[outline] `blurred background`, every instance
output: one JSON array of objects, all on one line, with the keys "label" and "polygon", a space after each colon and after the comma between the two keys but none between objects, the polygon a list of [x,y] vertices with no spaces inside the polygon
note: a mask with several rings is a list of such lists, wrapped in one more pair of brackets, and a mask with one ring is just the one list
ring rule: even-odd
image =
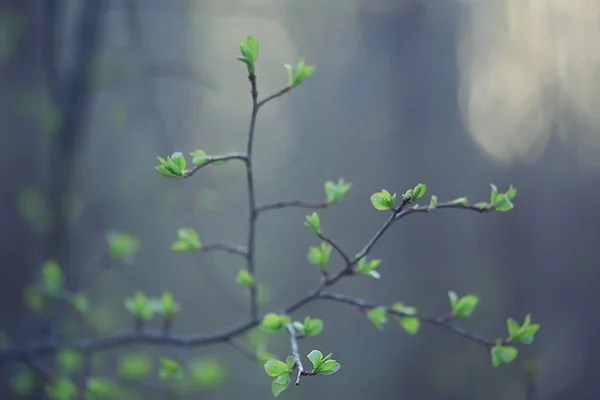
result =
[{"label": "blurred background", "polygon": [[[437,327],[424,325],[416,336],[410,336],[392,319],[381,333],[352,306],[316,301],[293,315],[300,320],[309,315],[325,320],[323,334],[300,342],[302,356],[316,347],[341,362],[342,370],[330,377],[305,378],[300,387],[291,386],[280,398],[536,400],[540,399],[596,399],[600,390],[596,333],[600,327],[598,273],[600,216],[595,210],[600,179],[600,2],[585,0],[0,0],[0,162],[1,336],[2,346],[56,332],[74,337],[102,336],[134,325],[122,302],[138,290],[153,298],[168,289],[183,308],[173,327],[178,334],[208,332],[228,327],[248,316],[247,296],[234,279],[245,262],[235,255],[216,253],[176,253],[170,250],[179,227],[195,228],[204,241],[245,245],[247,229],[247,196],[243,166],[237,162],[205,168],[189,180],[166,179],[155,172],[156,157],[202,149],[211,154],[244,151],[251,107],[246,68],[236,60],[238,43],[248,34],[259,40],[258,87],[261,97],[276,92],[288,83],[284,63],[296,64],[302,57],[317,68],[310,80],[260,110],[255,143],[255,177],[259,203],[290,199],[323,201],[323,182],[343,177],[354,185],[342,204],[320,212],[323,230],[351,255],[362,248],[387,217],[371,207],[369,196],[383,188],[400,193],[422,181],[443,201],[466,195],[473,202],[489,200],[489,182],[504,190],[513,183],[519,191],[513,212],[484,214],[445,211],[411,216],[394,225],[372,251],[372,257],[381,259],[382,279],[347,279],[333,290],[383,304],[401,301],[433,316],[449,312],[448,290],[479,295],[480,306],[462,326],[491,338],[506,336],[506,317],[522,321],[528,312],[542,327],[533,345],[521,347],[516,362],[493,369],[486,349]],[[271,381],[262,367],[226,345],[178,350],[133,345],[94,356],[91,376],[111,378],[126,399],[269,399]],[[319,283],[318,269],[306,261],[307,248],[318,243],[302,223],[307,210],[287,208],[262,215],[258,223],[256,279],[262,284],[261,311],[280,310]],[[32,286],[46,260],[56,260],[64,270],[68,288],[86,295],[91,306],[84,315],[47,308]],[[45,398],[44,385],[20,364],[5,364],[0,373],[0,399]],[[108,232],[125,232],[137,238],[140,250],[134,262],[105,266]],[[157,368],[161,355],[195,366],[196,375],[173,388],[158,379]],[[290,352],[287,334],[269,336],[267,350],[283,359]],[[78,360],[65,354],[62,361],[50,356],[43,359],[52,368],[66,369]],[[254,331],[246,345],[265,349],[264,338]],[[335,257],[331,269],[343,264]]]}]

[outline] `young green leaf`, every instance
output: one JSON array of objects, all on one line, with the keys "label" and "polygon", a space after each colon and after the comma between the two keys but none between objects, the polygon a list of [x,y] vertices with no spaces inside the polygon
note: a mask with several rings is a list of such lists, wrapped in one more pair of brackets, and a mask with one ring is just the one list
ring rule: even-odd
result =
[{"label": "young green leaf", "polygon": [[179,240],[172,244],[171,249],[175,251],[191,251],[201,249],[202,245],[198,234],[195,230],[187,228],[186,229],[178,229],[177,234]]},{"label": "young green leaf", "polygon": [[332,205],[341,202],[344,196],[345,196],[352,186],[352,183],[346,183],[343,178],[339,178],[337,183],[330,181],[325,182],[325,191],[327,199],[328,204]]},{"label": "young green leaf", "polygon": [[430,211],[432,211],[436,209],[438,204],[438,198],[436,195],[432,195],[430,201],[428,209]]},{"label": "young green leaf", "polygon": [[148,377],[152,370],[152,360],[148,355],[141,353],[133,354],[124,355],[119,358],[119,363],[118,368],[119,376],[125,379],[139,381]]},{"label": "young green leaf", "polygon": [[193,158],[192,160],[192,164],[198,166],[210,161],[211,158],[202,150],[195,150],[195,151],[190,153],[190,154]]},{"label": "young green leaf", "polygon": [[467,197],[461,197],[453,200],[452,200],[451,204],[453,205],[462,206],[466,206],[468,205],[468,201]]},{"label": "young green leaf", "polygon": [[375,259],[368,261],[366,257],[362,257],[358,262],[355,271],[356,273],[373,277],[373,278],[378,279],[380,278],[380,273],[376,269],[380,264],[382,260]]},{"label": "young green leaf", "polygon": [[107,239],[109,246],[111,259],[117,261],[128,263],[132,263],[134,260],[140,246],[140,241],[132,235],[125,233],[112,231],[107,234]]},{"label": "young green leaf", "polygon": [[321,228],[319,215],[315,212],[311,214],[306,216],[305,218],[305,222],[304,224],[311,229],[314,233],[319,234],[321,233]]},{"label": "young green leaf", "polygon": [[150,320],[154,314],[154,308],[151,303],[142,292],[136,291],[132,297],[125,300],[125,308],[132,314],[136,317],[144,321]]},{"label": "young green leaf", "polygon": [[290,88],[294,88],[302,83],[311,76],[314,72],[315,67],[310,65],[306,64],[304,59],[301,59],[295,71],[292,66],[286,63],[285,66],[288,71],[289,80],[288,85]]},{"label": "young green leaf", "polygon": [[62,270],[60,266],[56,262],[52,261],[48,261],[43,264],[42,270],[42,275],[44,288],[46,293],[51,296],[57,296],[61,294],[63,288],[64,282],[64,278]]},{"label": "young green leaf", "polygon": [[160,306],[157,312],[167,319],[171,319],[182,310],[179,305],[174,299],[174,298],[170,292],[166,291],[162,293],[159,304]]},{"label": "young green leaf", "polygon": [[377,329],[383,330],[383,325],[387,323],[387,311],[385,307],[380,306],[373,309],[367,312],[367,316],[370,321],[374,324]]},{"label": "young green leaf", "polygon": [[81,293],[76,293],[69,298],[69,304],[76,310],[82,313],[86,312],[89,308],[89,302],[87,298]]},{"label": "young green leaf", "polygon": [[331,254],[332,250],[332,246],[322,241],[320,247],[310,247],[309,252],[307,258],[310,263],[316,265],[320,268],[323,273],[327,273],[327,268],[328,264]]},{"label": "young green leaf", "polygon": [[159,377],[163,380],[174,381],[178,381],[184,379],[184,372],[182,368],[179,363],[174,360],[167,358],[161,358],[160,361]]},{"label": "young green leaf", "polygon": [[68,349],[63,349],[57,353],[56,358],[56,362],[59,368],[62,375],[68,376],[76,372],[82,366],[83,362],[83,358],[80,352],[74,350]]},{"label": "young green leaf", "polygon": [[253,287],[255,283],[254,278],[249,272],[249,271],[245,269],[241,269],[238,273],[236,277],[236,282],[241,285],[249,288]]},{"label": "young green leaf", "polygon": [[392,210],[395,208],[396,192],[392,195],[385,189],[380,192],[373,194],[370,199],[372,204],[376,210]]},{"label": "young green leaf", "polygon": [[499,365],[512,362],[517,357],[518,353],[518,349],[514,347],[510,346],[502,345],[502,341],[498,340],[496,345],[490,350],[492,365],[497,368]]},{"label": "young green leaf", "polygon": [[78,390],[76,385],[69,379],[62,376],[53,382],[46,386],[46,391],[48,395],[51,399],[60,400],[75,400],[78,394]]},{"label": "young green leaf", "polygon": [[265,331],[271,333],[275,333],[281,331],[286,328],[287,324],[289,324],[291,320],[290,316],[284,315],[280,315],[273,313],[268,313],[263,319],[261,324],[261,328]]},{"label": "young green leaf", "polygon": [[174,178],[185,178],[186,176],[184,169],[186,165],[185,159],[181,152],[176,152],[171,156],[167,157],[167,161],[160,157],[157,157],[161,165],[155,167],[155,169],[165,177]]},{"label": "young green leaf", "polygon": [[397,302],[393,304],[392,309],[398,313],[406,314],[402,316],[396,316],[399,320],[401,326],[408,334],[414,335],[419,332],[420,326],[420,321],[418,318],[409,316],[416,314],[417,310],[415,307],[411,307],[405,306],[403,303]]},{"label": "young green leaf", "polygon": [[455,316],[460,317],[468,317],[472,314],[476,307],[479,301],[479,297],[472,295],[468,295],[461,298],[454,304],[453,308],[453,312]]},{"label": "young green leaf", "polygon": [[288,374],[291,372],[291,368],[285,363],[279,360],[275,359],[270,359],[264,364],[264,368],[267,374],[271,377],[277,377],[281,375]]},{"label": "young green leaf", "polygon": [[275,398],[277,398],[289,385],[291,381],[290,375],[288,374],[284,374],[286,375],[280,375],[275,378],[272,383],[272,393]]},{"label": "young green leaf", "polygon": [[489,203],[485,202],[479,202],[475,204],[474,203],[473,207],[479,210],[484,210],[488,208],[489,207]]},{"label": "young green leaf", "polygon": [[296,321],[293,324],[294,328],[303,336],[316,336],[322,331],[323,327],[323,321],[319,319],[311,319],[310,317],[306,317],[303,323]]}]

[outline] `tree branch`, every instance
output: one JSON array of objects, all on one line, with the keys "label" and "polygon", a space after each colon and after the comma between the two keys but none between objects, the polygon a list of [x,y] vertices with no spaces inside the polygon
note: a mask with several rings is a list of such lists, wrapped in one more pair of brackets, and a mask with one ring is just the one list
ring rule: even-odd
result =
[{"label": "tree branch", "polygon": [[209,165],[219,162],[223,162],[236,159],[243,161],[247,164],[248,162],[248,157],[244,154],[235,152],[217,156],[211,156],[210,159],[202,164],[196,166],[192,169],[186,172],[186,177],[190,177],[203,168]]},{"label": "tree branch", "polygon": [[289,208],[294,207],[299,208],[314,209],[318,209],[327,208],[330,204],[327,202],[316,203],[312,203],[296,200],[287,200],[283,201],[267,204],[260,205],[255,208],[258,213],[263,212],[270,210]]},{"label": "tree branch", "polygon": [[237,254],[247,258],[248,252],[246,248],[242,246],[231,245],[224,243],[207,243],[209,244],[202,243],[201,250],[206,252],[209,251],[221,251],[233,254]]},{"label": "tree branch", "polygon": [[[489,349],[496,345],[495,341],[483,337],[477,334],[471,333],[461,327],[451,323],[453,318],[447,315],[437,317],[420,314],[409,314],[397,311],[390,307],[386,307],[387,313],[402,317],[409,317],[416,318],[425,323],[442,327],[458,335],[475,342],[483,345]],[[330,292],[323,292],[319,294],[319,299],[329,300],[352,305],[364,310],[370,310],[379,307],[375,304],[359,298]]]},{"label": "tree branch", "polygon": [[302,364],[300,354],[299,356],[298,338],[295,329],[291,323],[287,325],[287,329],[290,336],[290,341],[292,353],[292,357],[294,358],[295,365],[298,370],[297,377],[295,383],[297,387],[300,383],[300,379],[304,372],[304,368]]},{"label": "tree branch", "polygon": [[258,109],[270,101],[279,97],[291,90],[291,87],[287,86],[285,88],[274,94],[269,96],[256,104]]}]

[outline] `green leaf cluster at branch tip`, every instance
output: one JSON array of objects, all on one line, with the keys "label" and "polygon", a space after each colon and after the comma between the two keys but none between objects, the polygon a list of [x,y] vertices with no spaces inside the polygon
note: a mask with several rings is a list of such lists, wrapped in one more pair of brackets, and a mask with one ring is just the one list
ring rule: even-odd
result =
[{"label": "green leaf cluster at branch tip", "polygon": [[374,194],[370,197],[371,202],[375,209],[380,211],[385,210],[395,210],[395,202],[397,196],[395,192],[392,196],[387,190],[383,189],[382,191]]},{"label": "green leaf cluster at branch tip", "polygon": [[474,311],[479,302],[479,297],[472,295],[467,295],[461,298],[454,292],[450,291],[448,294],[452,307],[452,316],[457,317],[461,317],[465,318],[470,316]]},{"label": "green leaf cluster at branch tip", "polygon": [[320,247],[310,247],[309,252],[307,258],[310,263],[318,266],[323,274],[327,274],[328,265],[333,247],[329,243],[322,242]]},{"label": "green leaf cluster at branch tip", "polygon": [[424,196],[426,192],[426,185],[421,183],[419,183],[412,189],[407,190],[402,196],[403,201],[405,204],[409,204],[413,203],[417,200]]},{"label": "green leaf cluster at branch tip", "polygon": [[406,314],[402,316],[396,315],[396,317],[399,321],[402,328],[409,334],[414,335],[419,332],[420,326],[420,321],[418,318],[409,316],[416,314],[417,310],[415,307],[411,307],[407,306],[400,302],[393,303],[392,309],[397,313]]},{"label": "green leaf cluster at branch tip", "polygon": [[328,204],[333,205],[342,201],[343,197],[348,193],[352,186],[352,183],[346,181],[341,177],[336,184],[332,181],[327,181],[324,186]]},{"label": "green leaf cluster at branch tip", "polygon": [[285,329],[287,325],[291,322],[291,318],[286,315],[279,315],[274,313],[270,313],[265,315],[261,323],[261,327],[265,332],[274,333],[279,332]]},{"label": "green leaf cluster at branch tip", "polygon": [[311,214],[306,216],[304,224],[308,227],[316,234],[321,234],[321,228],[319,215],[315,212]]},{"label": "green leaf cluster at branch tip", "polygon": [[312,350],[307,356],[313,365],[313,374],[316,375],[320,374],[323,375],[331,375],[335,373],[340,369],[341,365],[335,360],[331,359],[332,352],[325,356],[318,350]]},{"label": "green leaf cluster at branch tip", "polygon": [[323,321],[320,319],[312,319],[307,316],[303,322],[295,321],[293,323],[294,328],[303,336],[315,336],[321,333],[323,326]]},{"label": "green leaf cluster at branch tip", "polygon": [[314,73],[315,67],[311,65],[307,65],[304,59],[301,59],[297,66],[296,70],[289,64],[285,64],[285,66],[288,71],[289,80],[288,85],[291,89],[303,83],[307,79]]},{"label": "green leaf cluster at branch tip", "polygon": [[497,211],[505,212],[513,209],[514,207],[512,201],[517,193],[517,189],[511,185],[510,185],[508,190],[504,193],[498,193],[498,188],[492,184],[490,185],[491,189],[490,200],[491,203]]},{"label": "green leaf cluster at branch tip", "polygon": [[145,322],[150,320],[157,314],[162,316],[168,321],[172,320],[181,310],[180,306],[169,292],[164,292],[160,298],[149,298],[143,293],[137,290],[132,297],[126,299],[124,304],[127,311],[134,315],[139,322]]},{"label": "green leaf cluster at branch tip", "polygon": [[257,40],[251,36],[247,36],[243,41],[238,44],[241,54],[242,55],[237,57],[238,60],[246,65],[249,75],[255,75],[255,63],[258,59],[259,47]]},{"label": "green leaf cluster at branch tip", "polygon": [[382,260],[375,259],[368,261],[366,257],[359,258],[359,260],[355,269],[355,273],[370,276],[376,279],[380,279],[380,273],[376,269],[380,264]]},{"label": "green leaf cluster at branch tip", "polygon": [[179,363],[169,358],[160,358],[160,364],[159,375],[160,379],[168,381],[181,381],[184,377],[184,373],[183,369]]},{"label": "green leaf cluster at branch tip", "polygon": [[529,344],[533,343],[535,335],[540,328],[540,324],[531,324],[531,315],[527,314],[525,318],[524,323],[520,325],[514,320],[509,318],[507,321],[507,327],[510,335],[507,341],[510,342],[514,342],[524,344]]},{"label": "green leaf cluster at branch tip", "polygon": [[185,169],[187,164],[185,158],[181,152],[176,152],[169,156],[168,155],[167,160],[160,157],[157,157],[161,165],[154,167],[158,172],[164,176],[170,178],[186,178],[187,174]]},{"label": "green leaf cluster at branch tip", "polygon": [[276,359],[269,359],[264,365],[265,372],[271,377],[275,378],[272,383],[272,392],[274,397],[278,397],[289,385],[291,381],[290,375],[294,367],[294,361],[293,357],[288,357],[285,363]]},{"label": "green leaf cluster at branch tip", "polygon": [[177,231],[178,240],[172,244],[171,249],[178,252],[198,250],[202,248],[202,244],[199,237],[198,233],[194,230],[189,228],[182,228]]}]

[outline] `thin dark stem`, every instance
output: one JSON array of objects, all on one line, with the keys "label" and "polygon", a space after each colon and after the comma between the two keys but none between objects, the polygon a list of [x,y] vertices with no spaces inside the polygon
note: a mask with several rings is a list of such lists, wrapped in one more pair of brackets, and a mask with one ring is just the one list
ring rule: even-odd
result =
[{"label": "thin dark stem", "polygon": [[267,204],[257,206],[256,211],[260,213],[265,211],[279,209],[295,207],[295,208],[316,209],[320,209],[329,207],[329,202],[311,203],[302,201],[294,200],[288,200]]},{"label": "thin dark stem", "polygon": [[92,362],[91,358],[92,358],[90,351],[85,351],[83,355],[83,367],[80,379],[80,383],[79,385],[80,389],[79,394],[79,400],[83,400],[87,398],[87,390],[88,380],[92,373]]},{"label": "thin dark stem", "polygon": [[257,103],[257,108],[259,108],[266,104],[266,103],[283,95],[292,89],[288,86],[273,95],[271,95]]},{"label": "thin dark stem", "polygon": [[[455,209],[473,211],[483,213],[494,211],[494,207],[489,207],[481,209],[476,207],[472,205],[461,205],[453,204],[450,202],[438,204],[435,209]],[[394,220],[397,220],[411,214],[420,213],[428,213],[436,210],[430,210],[429,207],[423,206],[419,207],[412,207],[395,213]]]},{"label": "thin dark stem", "polygon": [[259,359],[256,354],[247,347],[239,338],[235,337],[231,338],[228,342],[233,348],[237,350],[243,355],[250,360],[255,362],[259,361]]},{"label": "thin dark stem", "polygon": [[203,251],[221,251],[233,254],[237,254],[242,256],[246,258],[248,256],[248,252],[246,248],[242,246],[231,245],[224,243],[203,243],[201,249]]},{"label": "thin dark stem", "polygon": [[[459,326],[452,324],[452,319],[445,315],[437,317],[420,314],[409,314],[393,310],[391,307],[386,307],[387,313],[402,317],[411,317],[416,318],[425,323],[442,327],[456,334],[483,345],[488,349],[495,346],[495,341],[483,337],[477,334],[471,333]],[[336,293],[326,292],[321,292],[318,297],[320,299],[329,300],[343,303],[358,307],[364,310],[370,310],[376,308],[377,305],[359,298],[344,295]]]},{"label": "thin dark stem", "polygon": [[243,161],[246,163],[248,158],[245,154],[235,152],[217,156],[211,156],[209,160],[204,163],[194,167],[194,168],[186,172],[186,176],[189,177],[193,175],[201,169],[209,165],[216,163],[216,162],[233,160],[235,159]]},{"label": "thin dark stem", "polygon": [[[255,249],[256,223],[258,214],[256,210],[256,204],[253,173],[253,165],[252,161],[254,134],[257,116],[259,108],[258,103],[258,96],[256,78],[255,74],[249,74],[249,80],[251,84],[252,111],[247,143],[246,162],[247,182],[249,201],[249,223],[248,232],[247,255],[247,269],[251,276],[255,277],[255,261],[254,263]],[[252,320],[258,320],[258,313],[257,288],[255,284],[250,287],[250,311]]]},{"label": "thin dark stem", "polygon": [[304,367],[303,367],[299,353],[298,338],[295,329],[291,323],[287,325],[287,329],[290,336],[290,341],[292,353],[292,357],[294,358],[295,365],[298,371],[297,376],[295,383],[297,387],[300,383],[300,379],[304,372]]},{"label": "thin dark stem", "polygon": [[319,239],[331,245],[342,258],[347,266],[352,264],[352,262],[350,258],[334,241],[320,233],[317,235]]}]

